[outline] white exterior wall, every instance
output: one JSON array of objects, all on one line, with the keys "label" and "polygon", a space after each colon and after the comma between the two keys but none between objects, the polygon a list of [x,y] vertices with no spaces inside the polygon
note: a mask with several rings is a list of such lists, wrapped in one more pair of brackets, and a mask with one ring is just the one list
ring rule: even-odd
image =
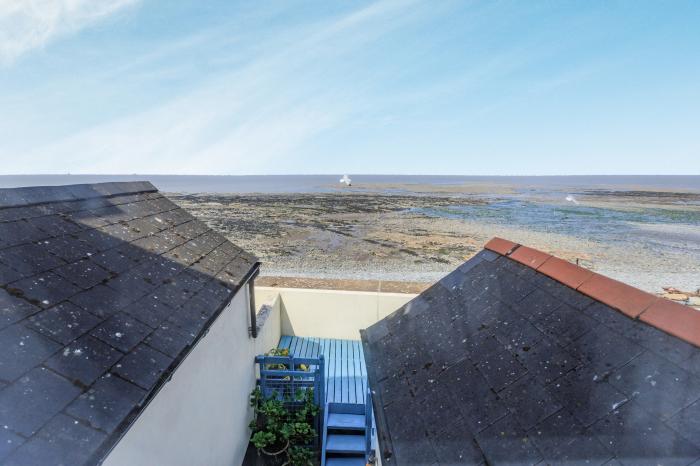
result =
[{"label": "white exterior wall", "polygon": [[105,466],[151,466],[156,465],[181,466],[237,466],[242,463],[250,435],[248,424],[253,417],[249,406],[249,395],[255,384],[254,357],[276,345],[280,337],[279,304],[268,319],[256,340],[248,336],[249,318],[248,286],[240,290],[204,336],[142,413],[104,462]]},{"label": "white exterior wall", "polygon": [[359,339],[359,330],[369,326],[393,312],[415,296],[410,294],[255,287],[256,302],[270,307],[272,311],[255,339],[248,337],[249,317],[248,286],[241,289],[203,337],[107,457],[103,464],[107,466],[150,466],[157,465],[180,466],[239,466],[242,462],[251,435],[247,425],[253,417],[247,399],[255,384],[254,357],[277,346],[281,334],[330,338]]},{"label": "white exterior wall", "polygon": [[276,299],[280,300],[281,334],[286,335],[359,340],[359,330],[368,327],[392,313],[415,297],[414,294],[309,289],[263,287],[255,287],[256,301],[261,303],[272,302]]}]

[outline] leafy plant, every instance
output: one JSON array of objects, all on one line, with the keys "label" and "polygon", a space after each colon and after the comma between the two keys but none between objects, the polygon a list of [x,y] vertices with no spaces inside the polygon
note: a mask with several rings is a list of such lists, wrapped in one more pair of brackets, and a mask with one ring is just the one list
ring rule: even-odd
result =
[{"label": "leafy plant", "polygon": [[[258,450],[269,455],[278,455],[285,454],[287,459],[285,465],[303,466],[312,465],[316,452],[308,446],[317,437],[317,433],[313,426],[314,418],[319,412],[319,407],[315,404],[312,389],[299,390],[292,396],[281,399],[275,391],[269,398],[264,398],[260,389],[256,388],[251,394],[250,398],[255,417],[249,426],[253,432],[251,441]],[[288,409],[289,404],[294,404],[297,409]]]},{"label": "leafy plant", "polygon": [[310,448],[295,446],[290,448],[288,453],[289,459],[291,464],[295,466],[312,466],[314,463],[314,452]]},{"label": "leafy plant", "polygon": [[[289,357],[289,349],[283,348],[273,348],[267,352],[265,356],[274,356]],[[282,363],[276,364],[267,364],[265,369],[278,370],[284,370],[291,369],[287,365]],[[309,371],[309,367],[304,364],[300,364],[295,367],[295,370]]]}]

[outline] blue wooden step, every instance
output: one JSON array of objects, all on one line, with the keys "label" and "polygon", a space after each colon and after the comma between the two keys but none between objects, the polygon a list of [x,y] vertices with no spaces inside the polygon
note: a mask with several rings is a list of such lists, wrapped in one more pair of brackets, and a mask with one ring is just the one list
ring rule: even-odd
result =
[{"label": "blue wooden step", "polygon": [[331,453],[355,453],[365,455],[365,435],[328,434],[326,445],[326,452]]},{"label": "blue wooden step", "polygon": [[326,466],[366,466],[366,462],[364,457],[333,457],[331,458],[327,458],[326,462]]},{"label": "blue wooden step", "polygon": [[330,429],[339,429],[356,430],[365,431],[365,415],[357,414],[331,413],[328,415],[327,428]]}]

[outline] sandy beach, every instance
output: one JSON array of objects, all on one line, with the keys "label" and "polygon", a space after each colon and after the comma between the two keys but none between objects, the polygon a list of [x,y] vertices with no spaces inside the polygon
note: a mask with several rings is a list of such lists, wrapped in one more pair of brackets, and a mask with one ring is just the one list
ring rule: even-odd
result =
[{"label": "sandy beach", "polygon": [[700,194],[694,192],[680,193],[664,190],[643,190],[632,186],[625,190],[607,190],[602,188],[576,192],[575,203],[563,201],[566,188],[554,196],[535,191],[524,199],[512,186],[475,183],[455,186],[407,185],[379,185],[357,186],[342,192],[279,194],[168,194],[178,203],[244,248],[256,254],[263,260],[263,276],[300,279],[369,280],[428,283],[433,282],[476,253],[492,236],[499,236],[537,248],[652,292],[661,292],[663,287],[671,286],[683,290],[696,291],[700,286]]}]

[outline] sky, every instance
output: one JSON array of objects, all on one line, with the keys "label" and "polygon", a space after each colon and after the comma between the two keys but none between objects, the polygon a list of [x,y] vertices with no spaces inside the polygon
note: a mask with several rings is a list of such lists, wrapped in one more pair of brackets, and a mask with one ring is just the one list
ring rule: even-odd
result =
[{"label": "sky", "polygon": [[40,173],[107,174],[360,174],[533,175],[606,174],[700,174],[700,1],[490,1],[448,0],[306,1],[0,0],[0,174]]}]

